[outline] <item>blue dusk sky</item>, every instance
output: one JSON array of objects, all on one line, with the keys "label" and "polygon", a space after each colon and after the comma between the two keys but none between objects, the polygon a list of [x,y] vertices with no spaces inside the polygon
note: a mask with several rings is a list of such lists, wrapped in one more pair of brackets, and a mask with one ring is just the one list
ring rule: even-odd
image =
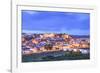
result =
[{"label": "blue dusk sky", "polygon": [[22,32],[25,33],[65,33],[75,35],[89,35],[90,33],[90,14],[88,13],[72,12],[63,12],[47,11],[42,11],[26,10],[22,10]]}]

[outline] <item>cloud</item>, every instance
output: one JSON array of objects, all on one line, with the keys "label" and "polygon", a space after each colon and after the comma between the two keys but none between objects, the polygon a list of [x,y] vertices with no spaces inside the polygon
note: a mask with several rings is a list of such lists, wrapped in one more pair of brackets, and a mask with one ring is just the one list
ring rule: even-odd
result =
[{"label": "cloud", "polygon": [[30,10],[26,10],[22,12],[24,12],[30,14],[37,14],[39,12],[36,11]]},{"label": "cloud", "polygon": [[84,13],[72,12],[68,12],[64,14],[68,16],[68,17],[75,18],[75,20],[79,20],[79,21],[88,19],[89,13]]}]

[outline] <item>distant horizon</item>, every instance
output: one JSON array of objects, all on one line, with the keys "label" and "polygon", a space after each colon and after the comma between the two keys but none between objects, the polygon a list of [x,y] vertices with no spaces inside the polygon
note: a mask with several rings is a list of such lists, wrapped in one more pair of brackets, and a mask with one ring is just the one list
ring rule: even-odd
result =
[{"label": "distant horizon", "polygon": [[50,33],[57,34],[65,34],[72,35],[85,36],[90,36],[90,34],[73,34],[62,32],[64,33],[58,32],[22,32],[23,35],[23,33],[28,34],[52,34]]},{"label": "distant horizon", "polygon": [[74,35],[90,35],[90,15],[89,13],[75,12],[65,12],[49,11],[42,11],[26,10],[22,10],[22,33],[64,33]]}]

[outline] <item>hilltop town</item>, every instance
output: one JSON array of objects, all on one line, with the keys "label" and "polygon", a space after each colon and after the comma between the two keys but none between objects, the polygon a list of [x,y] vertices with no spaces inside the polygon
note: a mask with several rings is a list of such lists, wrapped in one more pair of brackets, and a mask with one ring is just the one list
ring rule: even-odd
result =
[{"label": "hilltop town", "polygon": [[67,51],[71,52],[69,51],[78,52],[85,53],[89,53],[90,45],[89,35],[88,37],[79,37],[71,35],[65,34],[66,33],[60,34],[61,33],[57,34],[53,33],[37,34],[31,34],[23,33],[22,36],[22,54],[24,55],[38,53],[48,52],[61,51]]}]

